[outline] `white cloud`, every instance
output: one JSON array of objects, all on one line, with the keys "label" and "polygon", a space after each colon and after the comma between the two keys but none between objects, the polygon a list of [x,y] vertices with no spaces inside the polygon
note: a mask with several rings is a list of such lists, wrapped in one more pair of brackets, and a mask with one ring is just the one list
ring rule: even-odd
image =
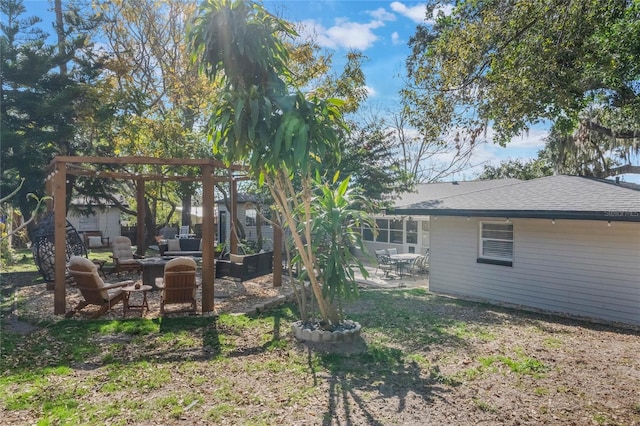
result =
[{"label": "white cloud", "polygon": [[433,18],[435,19],[439,14],[443,14],[445,16],[450,16],[452,13],[454,8],[453,4],[447,4],[445,5],[440,5],[435,8],[433,12]]},{"label": "white cloud", "polygon": [[375,96],[377,93],[374,88],[373,88],[369,86],[365,85],[364,88],[366,91],[369,97]]},{"label": "white cloud", "polygon": [[396,19],[396,15],[387,11],[383,8],[378,8],[378,9],[371,11],[368,12],[370,16],[378,20],[387,21],[395,21]]},{"label": "white cloud", "polygon": [[452,4],[440,5],[434,8],[432,15],[432,19],[426,19],[426,4],[419,4],[410,7],[399,1],[394,1],[390,6],[392,10],[412,20],[417,23],[434,23],[437,16],[440,14],[447,16],[451,15],[454,6]]},{"label": "white cloud", "polygon": [[508,146],[515,148],[523,148],[527,149],[534,148],[540,149],[544,148],[545,144],[545,138],[549,135],[549,131],[545,129],[530,129],[529,131],[519,136],[512,138]]},{"label": "white cloud", "polygon": [[397,45],[401,43],[401,41],[398,32],[393,32],[391,36],[391,40],[393,45]]},{"label": "white cloud", "polygon": [[421,23],[425,22],[426,12],[426,4],[420,4],[413,6],[409,7],[402,3],[398,1],[394,1],[390,6],[392,10],[404,16],[409,18],[417,23]]},{"label": "white cloud", "polygon": [[352,22],[344,19],[337,19],[335,25],[329,28],[325,27],[313,20],[307,20],[300,23],[302,28],[301,35],[313,35],[321,47],[332,48],[336,48],[340,47],[350,49],[366,50],[371,47],[378,38],[372,31],[385,25],[381,20],[376,20],[364,24]]}]

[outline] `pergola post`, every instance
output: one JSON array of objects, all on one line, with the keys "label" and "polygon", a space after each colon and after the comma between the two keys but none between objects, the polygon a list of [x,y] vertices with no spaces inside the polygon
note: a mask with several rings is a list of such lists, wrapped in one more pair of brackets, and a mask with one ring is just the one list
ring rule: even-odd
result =
[{"label": "pergola post", "polygon": [[137,254],[142,256],[145,254],[142,251],[145,246],[144,242],[145,236],[145,222],[146,224],[145,215],[146,212],[145,207],[145,181],[142,179],[136,179],[136,206],[137,210],[136,233],[136,250]]},{"label": "pergola post", "polygon": [[202,165],[203,199],[202,247],[202,312],[210,312],[214,310],[214,290],[215,268],[214,237],[215,239],[214,214],[214,168],[210,165]]},{"label": "pergola post", "polygon": [[238,238],[236,230],[237,206],[237,181],[232,178],[230,182],[230,205],[231,209],[230,216],[230,253],[238,254]]},{"label": "pergola post", "polygon": [[54,314],[58,315],[66,313],[66,177],[66,162],[55,163],[54,184],[53,183],[54,226],[54,263],[55,267],[54,282]]}]

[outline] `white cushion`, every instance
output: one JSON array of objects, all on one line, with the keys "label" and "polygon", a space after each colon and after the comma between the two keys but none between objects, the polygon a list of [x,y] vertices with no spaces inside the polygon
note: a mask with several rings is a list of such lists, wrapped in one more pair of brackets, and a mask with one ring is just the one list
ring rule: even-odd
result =
[{"label": "white cushion", "polygon": [[102,240],[100,236],[89,236],[88,238],[88,242],[89,248],[102,247]]},{"label": "white cushion", "polygon": [[181,250],[180,245],[180,241],[177,239],[169,239],[167,244],[168,244],[167,252],[168,251],[179,251]]},{"label": "white cushion", "polygon": [[243,257],[245,256],[234,254],[230,254],[229,256],[230,262],[237,263],[242,263],[243,261]]}]

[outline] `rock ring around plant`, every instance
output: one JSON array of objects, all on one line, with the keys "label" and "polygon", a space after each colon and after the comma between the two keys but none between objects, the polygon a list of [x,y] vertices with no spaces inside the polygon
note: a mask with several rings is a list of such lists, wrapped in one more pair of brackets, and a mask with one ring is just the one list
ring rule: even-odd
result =
[{"label": "rock ring around plant", "polygon": [[349,320],[345,320],[331,329],[322,329],[318,323],[297,321],[292,324],[291,328],[297,340],[302,341],[319,343],[354,342],[360,337],[361,325],[357,322]]}]

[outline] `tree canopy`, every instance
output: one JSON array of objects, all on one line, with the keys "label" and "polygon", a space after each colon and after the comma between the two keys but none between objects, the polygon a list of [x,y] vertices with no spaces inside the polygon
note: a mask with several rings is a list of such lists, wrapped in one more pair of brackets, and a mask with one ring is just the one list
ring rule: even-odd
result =
[{"label": "tree canopy", "polygon": [[[503,145],[535,124],[545,121],[551,122],[556,132],[564,137],[564,149],[570,146],[587,147],[592,158],[608,156],[626,163],[639,151],[640,132],[640,0],[589,0],[483,1],[468,0],[457,2],[450,16],[441,14],[434,25],[421,25],[409,42],[413,52],[407,60],[408,84],[403,94],[415,124],[428,117],[429,125],[441,132],[463,127],[474,137],[491,127],[495,133],[495,141]],[[428,3],[428,14],[445,2],[432,1]],[[601,168],[604,172],[617,162],[605,163]]]},{"label": "tree canopy", "polygon": [[[79,10],[71,5],[61,14],[62,19],[56,23],[61,38],[55,45],[47,41],[48,35],[39,27],[40,18],[25,17],[26,11],[21,0],[0,0],[0,11],[4,17],[0,26],[0,50],[2,79],[0,104],[1,118],[1,193],[11,193],[24,181],[15,199],[24,217],[29,217],[35,204],[34,198],[25,196],[29,193],[43,195],[46,166],[55,155],[76,155],[92,149],[87,140],[79,136],[83,123],[92,120],[99,107],[99,100],[93,87],[100,74],[101,62],[94,49],[89,36],[95,24],[92,20],[80,19]],[[68,185],[75,184],[71,178]]]}]

